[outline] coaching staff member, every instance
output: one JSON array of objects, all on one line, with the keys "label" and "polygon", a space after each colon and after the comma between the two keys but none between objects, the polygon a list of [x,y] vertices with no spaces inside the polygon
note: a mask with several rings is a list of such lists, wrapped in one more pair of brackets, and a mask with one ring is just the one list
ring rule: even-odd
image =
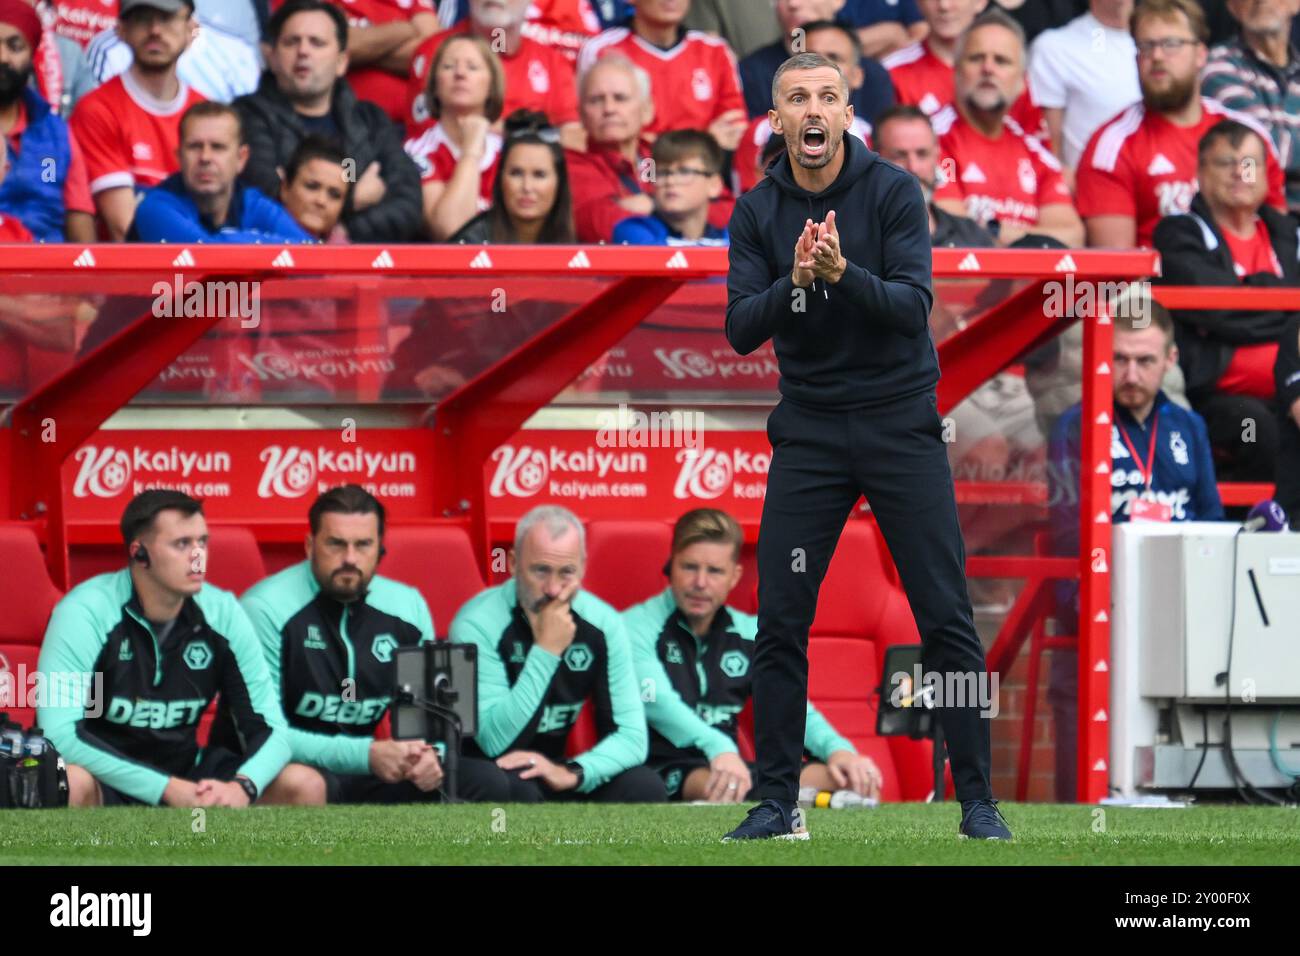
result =
[{"label": "coaching staff member", "polygon": [[[835,64],[818,54],[798,54],[777,70],[769,119],[787,147],[762,183],[741,198],[732,217],[726,334],[736,352],[747,355],[771,338],[779,360],[781,400],[767,423],[773,451],[758,547],[759,616],[754,665],[756,766],[754,794],[762,801],[727,839],[808,837],[796,804],[807,700],[807,641],[821,582],[845,521],[860,494],[865,494],[894,557],[924,644],[925,671],[984,674],[986,665],[974,627],[964,574],[964,550],[934,391],[940,372],[927,324],[932,302],[929,221],[920,188],[911,174],[885,161],[845,131],[854,119],[844,78]],[[960,833],[968,837],[1010,839],[989,787],[990,733],[976,706],[955,707],[943,700],[940,714],[962,811]]]}]

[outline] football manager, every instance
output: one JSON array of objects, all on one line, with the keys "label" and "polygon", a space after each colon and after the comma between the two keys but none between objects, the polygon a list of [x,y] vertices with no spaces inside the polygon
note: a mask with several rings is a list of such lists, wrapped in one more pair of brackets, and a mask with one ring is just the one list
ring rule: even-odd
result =
[{"label": "football manager", "polygon": [[[781,399],[766,424],[773,451],[758,543],[759,607],[753,682],[756,758],[753,794],[759,802],[726,840],[809,837],[796,801],[804,738],[808,679],[807,642],[820,585],[848,514],[864,493],[894,558],[922,639],[924,669],[946,675],[940,688],[962,685],[947,674],[983,676],[987,665],[974,626],[964,572],[964,550],[935,391],[940,371],[927,323],[932,304],[930,239],[926,207],[917,181],[845,132],[854,117],[844,76],[830,59],[806,52],[787,59],[775,74],[770,124],[787,145],[758,186],[741,197],[732,216],[726,335],[737,353],[748,354],[772,338],[779,365]],[[991,795],[989,727],[976,700],[938,700],[938,710],[962,812],[959,834],[973,838],[1010,839],[1011,834]]]}]

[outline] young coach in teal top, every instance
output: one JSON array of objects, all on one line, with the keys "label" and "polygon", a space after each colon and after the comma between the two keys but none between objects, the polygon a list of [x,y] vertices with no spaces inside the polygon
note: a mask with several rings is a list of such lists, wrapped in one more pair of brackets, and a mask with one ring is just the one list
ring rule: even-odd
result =
[{"label": "young coach in teal top", "polygon": [[[261,653],[248,620],[233,595],[204,582],[208,529],[199,502],[177,491],[153,490],[137,495],[126,507],[120,524],[130,560],[129,568],[95,577],[75,587],[55,606],[40,653],[39,668],[50,690],[38,711],[38,720],[67,763],[72,806],[142,803],[178,806],[246,806],[264,794],[269,802],[294,798],[298,767],[286,768],[291,750]],[[215,745],[200,749],[196,734],[203,712],[218,694],[245,746],[241,755]],[[102,693],[93,689],[102,678]]]},{"label": "young coach in teal top", "polygon": [[[618,613],[603,601],[580,589],[585,568],[585,540],[582,525],[572,513],[557,506],[540,506],[520,519],[509,563],[513,579],[483,592],[462,606],[451,626],[451,640],[478,647],[479,731],[474,745],[511,775],[513,801],[583,798],[609,802],[664,801],[666,794],[657,774],[645,766],[647,730],[628,643]],[[570,732],[584,706],[592,708],[598,741],[592,748],[570,759],[565,756]]]},{"label": "young coach in teal top", "polygon": [[[376,573],[383,553],[384,505],[358,485],[343,485],[322,493],[308,510],[307,559],[261,581],[246,592],[241,601],[260,639],[278,706],[282,707],[294,760],[310,765],[319,781],[316,791],[331,803],[408,803],[440,798],[443,773],[439,754],[425,741],[375,740],[376,729],[388,711],[396,683],[394,651],[434,641],[434,626],[427,603],[417,590]],[[457,799],[505,802],[510,792],[505,773],[485,759],[463,759],[458,766]]]},{"label": "young coach in teal top", "polygon": [[[717,509],[697,509],[684,514],[676,523],[668,571],[670,586],[656,596],[623,612],[623,620],[632,644],[635,665],[650,729],[650,765],[660,773],[671,796],[678,799],[736,803],[750,798],[751,770],[737,753],[737,719],[752,694],[751,666],[758,619],[724,604],[742,574],[738,561],[743,540],[742,530],[731,516]],[[805,750],[817,761],[803,764],[800,786],[824,790],[851,789],[864,796],[879,798],[881,775],[873,760],[862,755],[808,702],[804,738]]]}]

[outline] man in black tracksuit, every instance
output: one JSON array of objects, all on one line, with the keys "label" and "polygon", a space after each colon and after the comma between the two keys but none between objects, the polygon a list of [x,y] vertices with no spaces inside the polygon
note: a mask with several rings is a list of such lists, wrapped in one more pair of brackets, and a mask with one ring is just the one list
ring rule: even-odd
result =
[{"label": "man in black tracksuit", "polygon": [[[738,353],[747,354],[772,338],[779,361],[781,401],[767,422],[773,451],[758,546],[759,616],[754,671],[757,806],[730,838],[807,838],[795,801],[803,747],[808,668],[806,646],[820,586],[843,525],[860,494],[865,494],[894,557],[923,641],[925,671],[983,675],[986,667],[966,588],[963,547],[935,392],[940,369],[927,326],[932,302],[929,222],[917,180],[844,133],[852,118],[842,76],[832,62],[810,53],[788,59],[777,75],[773,130],[786,138],[787,150],[759,185],[741,198],[732,217],[726,334]],[[943,700],[940,711],[966,836],[1008,839],[1010,834],[995,808],[989,780],[990,734],[977,702]]]}]

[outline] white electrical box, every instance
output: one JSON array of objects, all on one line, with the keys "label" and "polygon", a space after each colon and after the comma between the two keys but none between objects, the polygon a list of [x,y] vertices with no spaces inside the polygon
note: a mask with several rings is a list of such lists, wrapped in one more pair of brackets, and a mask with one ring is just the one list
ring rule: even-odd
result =
[{"label": "white electrical box", "polygon": [[1231,693],[1235,703],[1300,700],[1300,533],[1225,533],[1226,528],[1211,532],[1153,536],[1140,541],[1140,581],[1144,592],[1140,614],[1139,691],[1141,696],[1221,703],[1229,690],[1221,679],[1228,669],[1231,636]]}]

